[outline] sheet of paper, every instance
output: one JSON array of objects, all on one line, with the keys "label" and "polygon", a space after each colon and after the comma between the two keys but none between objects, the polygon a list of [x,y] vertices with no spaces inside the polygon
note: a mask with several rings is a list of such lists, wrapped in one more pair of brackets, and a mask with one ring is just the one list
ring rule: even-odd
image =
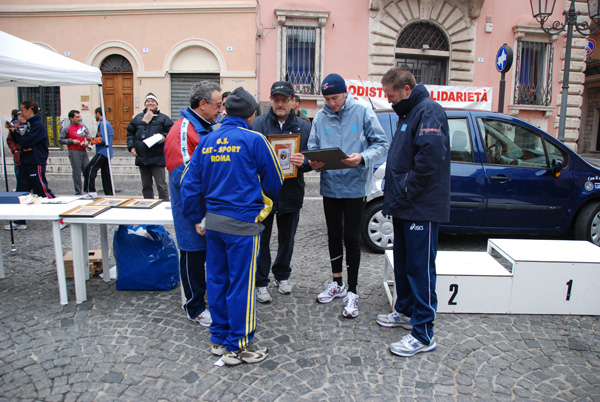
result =
[{"label": "sheet of paper", "polygon": [[156,133],[150,137],[143,140],[144,143],[150,148],[156,144],[161,140],[162,140],[163,136],[162,134]]},{"label": "sheet of paper", "polygon": [[51,199],[44,198],[41,203],[50,204],[64,204],[69,203],[82,198],[82,196],[61,196]]}]

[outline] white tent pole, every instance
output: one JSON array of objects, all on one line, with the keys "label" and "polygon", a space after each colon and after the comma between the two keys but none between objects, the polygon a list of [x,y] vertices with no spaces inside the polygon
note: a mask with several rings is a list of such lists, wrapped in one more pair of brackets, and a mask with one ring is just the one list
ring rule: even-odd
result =
[{"label": "white tent pole", "polygon": [[111,153],[110,151],[113,144],[109,144],[106,137],[108,135],[107,130],[107,126],[106,121],[107,121],[104,102],[103,95],[102,84],[99,84],[100,98],[101,107],[102,111],[102,117],[104,132],[105,136],[102,136],[102,131],[100,133],[107,147],[107,151],[109,170],[111,184],[113,192],[113,196],[116,195],[116,189],[114,185],[112,170],[111,159]]}]

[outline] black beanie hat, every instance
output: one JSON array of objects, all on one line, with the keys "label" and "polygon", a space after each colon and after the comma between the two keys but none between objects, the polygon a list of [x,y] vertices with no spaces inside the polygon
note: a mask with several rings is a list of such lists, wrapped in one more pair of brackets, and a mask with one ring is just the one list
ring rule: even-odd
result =
[{"label": "black beanie hat", "polygon": [[225,107],[228,116],[235,116],[243,118],[248,118],[257,110],[258,104],[252,95],[242,87],[238,87],[229,94],[227,98]]},{"label": "black beanie hat", "polygon": [[321,90],[322,95],[331,95],[343,93],[347,92],[345,81],[340,75],[334,73],[330,74],[323,80]]}]

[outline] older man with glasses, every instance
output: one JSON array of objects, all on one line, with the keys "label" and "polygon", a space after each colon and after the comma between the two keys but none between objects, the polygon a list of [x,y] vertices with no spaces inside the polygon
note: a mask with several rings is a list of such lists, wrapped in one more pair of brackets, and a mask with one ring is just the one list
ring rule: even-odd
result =
[{"label": "older man with glasses", "polygon": [[182,203],[180,192],[181,180],[184,169],[188,165],[201,137],[211,133],[216,120],[222,110],[221,87],[216,82],[202,81],[193,85],[190,94],[190,106],[179,113],[181,117],[170,130],[164,145],[167,169],[169,173],[169,181],[172,211],[178,246],[180,250],[180,275],[186,301],[184,306],[188,319],[202,326],[208,327],[212,322],[210,313],[206,306],[205,298],[206,288],[205,268],[206,256],[206,238],[196,233],[195,222],[191,221],[183,216]]}]

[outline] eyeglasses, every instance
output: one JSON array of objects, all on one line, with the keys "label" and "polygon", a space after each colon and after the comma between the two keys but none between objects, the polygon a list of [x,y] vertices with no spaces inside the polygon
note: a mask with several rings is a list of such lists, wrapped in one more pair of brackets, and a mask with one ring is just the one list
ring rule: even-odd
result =
[{"label": "eyeglasses", "polygon": [[216,103],[207,102],[207,104],[211,104],[216,106],[217,110],[218,109],[223,107],[223,103],[222,102]]},{"label": "eyeglasses", "polygon": [[288,103],[292,100],[291,98],[283,97],[271,97],[271,101],[274,103]]}]

